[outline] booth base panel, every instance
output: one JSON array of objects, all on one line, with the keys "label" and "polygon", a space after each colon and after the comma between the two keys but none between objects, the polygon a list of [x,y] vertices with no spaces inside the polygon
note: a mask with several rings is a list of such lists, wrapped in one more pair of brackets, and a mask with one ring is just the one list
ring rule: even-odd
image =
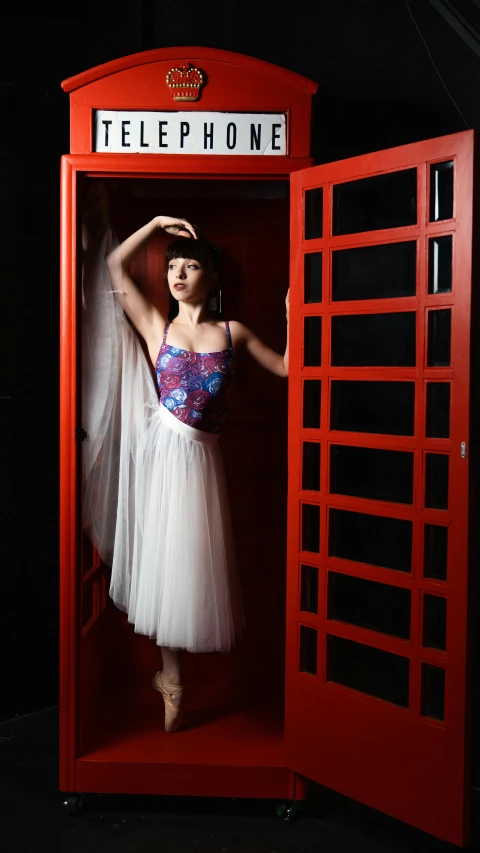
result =
[{"label": "booth base panel", "polygon": [[197,796],[245,798],[297,799],[298,795],[294,772],[286,768],[274,768],[251,766],[188,765],[129,762],[96,761],[84,758],[76,761],[75,774],[77,791],[82,793],[133,794],[175,796]]},{"label": "booth base panel", "polygon": [[155,702],[141,703],[134,708],[116,704],[98,718],[95,741],[75,763],[75,790],[79,792],[149,794],[199,796],[293,798],[303,795],[294,773],[285,766],[284,749],[283,715],[279,711],[279,704],[266,701],[242,704],[237,701],[215,709],[187,709],[184,725],[175,734],[167,734],[163,729],[163,702],[160,696],[154,695]]}]

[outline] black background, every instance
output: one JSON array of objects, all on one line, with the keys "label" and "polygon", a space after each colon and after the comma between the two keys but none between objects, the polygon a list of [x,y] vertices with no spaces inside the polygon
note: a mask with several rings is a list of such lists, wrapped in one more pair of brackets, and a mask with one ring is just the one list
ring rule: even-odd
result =
[{"label": "black background", "polygon": [[[236,51],[276,63],[319,82],[313,109],[312,156],[320,163],[480,126],[480,58],[427,0],[318,0],[301,4],[239,0],[130,1],[99,0],[72,5],[73,13],[0,17],[0,222],[1,226],[0,351],[0,500],[1,522],[0,551],[0,720],[57,704],[58,683],[58,427],[59,157],[69,150],[69,105],[59,81],[99,64],[141,50],[180,45],[200,45]],[[479,664],[474,660],[475,685],[474,784],[480,785],[480,710],[478,700]],[[475,0],[458,0],[451,4],[480,32],[480,4]],[[427,43],[421,39],[412,14]],[[475,645],[478,660],[478,628]]]}]

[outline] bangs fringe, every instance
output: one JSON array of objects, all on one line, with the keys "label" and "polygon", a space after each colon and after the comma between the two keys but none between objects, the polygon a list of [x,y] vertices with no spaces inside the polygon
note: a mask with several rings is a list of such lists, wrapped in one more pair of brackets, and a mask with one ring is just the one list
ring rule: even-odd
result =
[{"label": "bangs fringe", "polygon": [[168,247],[165,254],[165,279],[168,272],[168,267],[171,260],[181,258],[187,258],[195,260],[205,267],[211,272],[216,273],[220,273],[220,252],[217,246],[214,244],[202,239],[194,239],[185,237],[181,237],[172,242]]}]

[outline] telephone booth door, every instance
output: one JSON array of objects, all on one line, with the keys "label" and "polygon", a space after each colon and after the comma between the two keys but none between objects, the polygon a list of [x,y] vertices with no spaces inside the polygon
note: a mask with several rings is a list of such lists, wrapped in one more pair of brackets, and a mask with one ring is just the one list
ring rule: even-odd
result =
[{"label": "telephone booth door", "polygon": [[298,171],[291,176],[291,312],[286,699],[286,759],[289,766],[311,779],[455,844],[466,843],[469,781],[467,740],[469,437],[470,310],[472,277],[473,131]]}]

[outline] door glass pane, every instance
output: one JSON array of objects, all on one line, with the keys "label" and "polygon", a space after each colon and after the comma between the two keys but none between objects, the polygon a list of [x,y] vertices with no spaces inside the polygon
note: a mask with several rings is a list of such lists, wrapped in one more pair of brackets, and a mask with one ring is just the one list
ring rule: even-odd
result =
[{"label": "door glass pane", "polygon": [[447,577],[448,527],[440,526],[429,524],[425,524],[424,529],[424,577],[446,581]]},{"label": "door glass pane", "polygon": [[416,292],[416,241],[397,243],[339,250],[332,252],[332,301],[357,300],[414,296]]},{"label": "door glass pane", "polygon": [[448,510],[448,504],[449,455],[426,453],[425,498],[425,506],[429,508]]},{"label": "door glass pane", "polygon": [[328,634],[327,641],[327,680],[335,682],[404,707],[408,707],[409,697],[409,662],[408,658]]},{"label": "door glass pane", "polygon": [[322,300],[322,253],[309,253],[304,255],[304,301],[306,304],[313,303],[320,303]]},{"label": "door glass pane", "polygon": [[318,568],[306,565],[301,565],[301,600],[300,609],[307,612],[318,613]]},{"label": "door glass pane", "polygon": [[301,625],[300,628],[300,671],[316,675],[317,671],[317,632],[315,629]]},{"label": "door glass pane", "polygon": [[356,562],[364,563],[402,572],[410,572],[412,557],[412,521],[390,518],[331,508],[329,512],[329,540],[328,555]]},{"label": "door glass pane", "polygon": [[422,668],[421,714],[425,716],[444,721],[445,671],[438,667],[423,663]]},{"label": "door glass pane", "polygon": [[411,504],[413,500],[413,453],[399,451],[335,445],[330,446],[330,492],[376,500],[388,501],[407,504]]},{"label": "door glass pane", "polygon": [[453,238],[451,234],[446,236],[429,238],[429,263],[428,292],[431,294],[448,292],[452,291],[452,252]]},{"label": "door glass pane", "polygon": [[332,316],[332,366],[415,366],[415,312],[410,312],[350,315]]},{"label": "door glass pane", "polygon": [[441,383],[431,382],[427,383],[426,414],[426,437],[437,438],[449,438],[450,414],[450,383]]},{"label": "door glass pane", "polygon": [[320,444],[317,442],[303,442],[302,451],[302,489],[307,490],[320,491]]},{"label": "door glass pane", "polygon": [[431,367],[437,367],[450,366],[451,356],[450,357],[451,345],[451,309],[440,309],[428,311],[428,350],[427,365]]},{"label": "door glass pane", "polygon": [[453,218],[454,165],[452,160],[439,163],[435,163],[430,166],[430,221],[438,221]]},{"label": "door glass pane", "polygon": [[411,592],[407,589],[329,571],[328,582],[328,618],[351,624],[401,638],[410,639],[410,618]]},{"label": "door glass pane", "polygon": [[302,504],[302,545],[301,550],[309,552],[318,553],[320,545],[320,510],[318,506],[307,504]]},{"label": "door glass pane", "polygon": [[93,619],[96,614],[96,594],[97,584],[95,580],[94,582],[83,585],[82,594],[82,629]]},{"label": "door glass pane", "polygon": [[321,387],[321,380],[304,380],[303,387],[303,419],[302,424],[304,428],[312,428],[316,429],[320,428]]},{"label": "door glass pane", "polygon": [[424,608],[423,609],[423,646],[433,648],[444,651],[446,650],[446,624],[447,602],[445,598],[425,593],[423,597]]},{"label": "door glass pane", "polygon": [[98,568],[100,565],[100,557],[99,553],[92,543],[88,536],[84,533],[82,533],[82,552],[81,556],[82,564],[82,572],[84,576],[94,569]]},{"label": "door glass pane", "polygon": [[417,222],[416,205],[416,168],[409,169],[338,184],[333,187],[333,235],[347,234],[412,225]]},{"label": "door glass pane", "polygon": [[321,343],[322,321],[322,317],[304,317],[304,366],[321,366]]},{"label": "door glass pane", "polygon": [[87,574],[91,570],[93,566],[94,552],[93,546],[90,540],[86,534],[82,532],[82,571],[83,575]]},{"label": "door glass pane", "polygon": [[305,239],[321,238],[323,231],[323,190],[321,187],[305,191]]},{"label": "door glass pane", "polygon": [[331,387],[330,429],[360,432],[396,435],[414,435],[414,412],[415,382],[354,381],[346,380],[332,380]]}]

